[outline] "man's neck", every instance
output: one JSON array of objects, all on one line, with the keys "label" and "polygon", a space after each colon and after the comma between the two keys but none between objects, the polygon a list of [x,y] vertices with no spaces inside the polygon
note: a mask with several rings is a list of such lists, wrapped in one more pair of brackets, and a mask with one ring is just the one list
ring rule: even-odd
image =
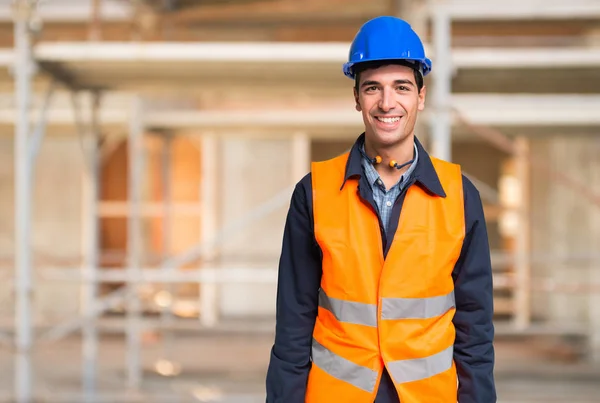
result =
[{"label": "man's neck", "polygon": [[414,155],[414,136],[409,136],[401,143],[397,144],[392,147],[383,147],[372,143],[365,139],[365,153],[371,158],[378,156],[382,157],[382,162],[374,166],[388,189],[400,180],[401,176],[407,171],[410,165],[406,165],[400,169],[390,167],[390,161],[396,161],[399,166],[413,159]]}]

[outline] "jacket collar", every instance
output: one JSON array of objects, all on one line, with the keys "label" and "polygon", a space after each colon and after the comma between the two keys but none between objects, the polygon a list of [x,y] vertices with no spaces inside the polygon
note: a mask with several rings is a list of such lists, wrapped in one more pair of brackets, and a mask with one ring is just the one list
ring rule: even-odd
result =
[{"label": "jacket collar", "polygon": [[[418,183],[431,193],[441,197],[446,197],[446,194],[442,186],[429,155],[415,135],[415,143],[417,147],[419,157],[416,164],[413,174],[416,183]],[[354,178],[360,178],[363,174],[363,170],[361,162],[362,156],[360,148],[364,142],[365,133],[362,133],[351,148],[345,169],[344,180],[341,186],[340,190],[343,188],[347,180]]]}]

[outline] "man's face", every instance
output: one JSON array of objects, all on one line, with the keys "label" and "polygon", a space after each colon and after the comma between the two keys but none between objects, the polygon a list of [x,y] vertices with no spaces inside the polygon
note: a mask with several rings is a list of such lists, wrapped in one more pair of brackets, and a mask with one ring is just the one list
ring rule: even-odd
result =
[{"label": "man's face", "polygon": [[413,134],[418,112],[424,110],[425,92],[424,86],[419,93],[413,71],[410,67],[395,65],[388,65],[373,69],[366,70],[359,75],[360,80],[358,88],[354,90],[356,109],[362,113],[365,129],[366,138],[382,147],[388,147],[400,143]]}]

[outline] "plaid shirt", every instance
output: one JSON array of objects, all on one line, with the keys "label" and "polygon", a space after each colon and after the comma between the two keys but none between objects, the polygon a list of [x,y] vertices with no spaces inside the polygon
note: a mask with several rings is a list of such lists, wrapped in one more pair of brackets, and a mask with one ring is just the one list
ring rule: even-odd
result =
[{"label": "plaid shirt", "polygon": [[[414,161],[396,184],[387,190],[376,169],[370,161],[363,157],[362,162],[363,170],[370,185],[373,193],[373,198],[377,206],[384,228],[387,234],[389,221],[394,203],[409,180],[416,166],[418,155],[418,150],[415,143],[414,150]],[[364,144],[361,145],[364,153]]]}]

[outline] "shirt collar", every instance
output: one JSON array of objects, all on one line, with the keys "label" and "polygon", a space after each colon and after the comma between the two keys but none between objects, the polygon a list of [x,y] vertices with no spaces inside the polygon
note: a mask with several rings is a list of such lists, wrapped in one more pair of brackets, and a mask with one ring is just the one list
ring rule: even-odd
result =
[{"label": "shirt collar", "polygon": [[[422,185],[429,192],[441,197],[446,197],[446,194],[441,184],[430,157],[423,147],[415,135],[415,143],[418,155],[417,164],[413,164],[415,181]],[[362,154],[360,150],[364,143],[364,133],[362,133],[355,142],[350,151],[346,166],[344,178],[341,188],[343,188],[347,180],[363,176],[362,165]]]}]

